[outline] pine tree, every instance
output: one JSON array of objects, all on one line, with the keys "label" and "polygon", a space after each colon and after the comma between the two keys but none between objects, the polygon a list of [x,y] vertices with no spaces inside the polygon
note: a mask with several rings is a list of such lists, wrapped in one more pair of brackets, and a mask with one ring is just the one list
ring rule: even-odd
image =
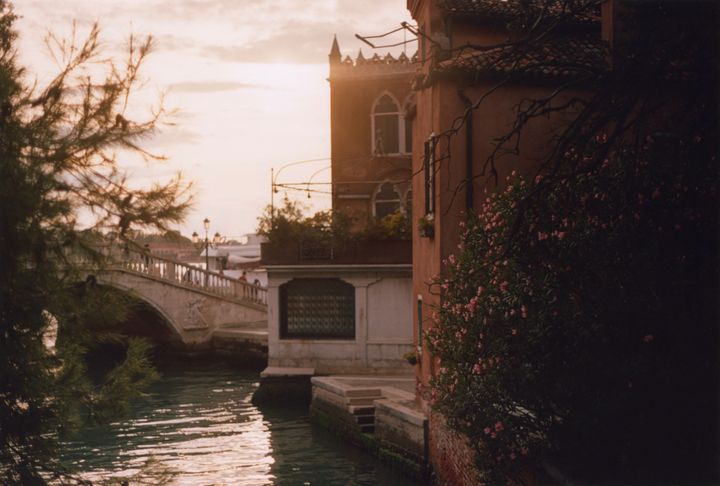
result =
[{"label": "pine tree", "polygon": [[[7,484],[42,484],[49,478],[65,474],[53,457],[58,438],[89,420],[101,421],[126,408],[128,402],[155,376],[147,357],[147,343],[113,333],[111,324],[126,312],[121,300],[90,282],[81,283],[71,256],[77,247],[90,247],[93,240],[110,231],[123,238],[127,232],[140,229],[168,231],[168,225],[180,221],[190,205],[189,186],[179,176],[167,184],[140,189],[131,186],[118,164],[118,154],[135,151],[150,160],[158,158],[140,148],[140,140],[152,133],[164,112],[160,109],[143,120],[133,120],[128,114],[141,66],[152,46],[151,38],[140,42],[130,37],[127,59],[122,63],[104,59],[99,49],[99,29],[95,25],[83,41],[66,44],[50,36],[49,44],[64,67],[44,88],[32,85],[28,73],[17,64],[13,6],[6,0],[0,0],[0,413],[0,482]],[[123,351],[114,367],[98,376],[98,370],[89,370],[85,358],[98,343],[119,342]],[[47,340],[55,324],[58,328],[56,344]]]}]

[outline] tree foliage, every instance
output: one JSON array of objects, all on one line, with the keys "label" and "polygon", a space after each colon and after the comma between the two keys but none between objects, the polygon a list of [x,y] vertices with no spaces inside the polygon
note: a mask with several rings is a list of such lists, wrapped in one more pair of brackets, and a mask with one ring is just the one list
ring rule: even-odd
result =
[{"label": "tree foliage", "polygon": [[[187,185],[178,177],[168,183],[147,188],[132,187],[117,163],[118,154],[129,150],[154,159],[138,143],[153,132],[163,111],[152,112],[144,119],[129,119],[133,92],[139,80],[139,70],[151,47],[151,40],[130,39],[127,59],[121,64],[101,57],[97,25],[81,43],[75,38],[66,44],[50,36],[48,44],[63,67],[43,88],[29,82],[30,74],[16,62],[14,16],[10,2],[0,0],[0,243],[0,377],[0,476],[4,484],[35,484],[62,473],[62,468],[54,462],[54,445],[59,436],[90,420],[101,421],[123,408],[155,374],[147,359],[147,343],[114,333],[112,324],[124,318],[127,308],[119,297],[95,284],[93,279],[83,282],[73,256],[81,246],[90,249],[99,232],[110,230],[123,239],[129,231],[141,229],[167,230],[167,225],[181,220],[190,203]],[[120,343],[122,351],[105,374],[88,368],[87,356],[102,343]]]},{"label": "tree foliage", "polygon": [[380,219],[375,219],[364,225],[358,225],[356,219],[340,211],[320,211],[310,216],[305,216],[303,207],[295,201],[285,198],[281,207],[272,208],[268,206],[262,216],[258,218],[258,224],[257,233],[268,238],[270,245],[280,245],[295,244],[299,242],[310,244],[329,244],[340,245],[351,242],[360,242],[367,239],[410,239],[411,235],[409,221],[405,213],[399,210]]},{"label": "tree foliage", "polygon": [[[513,175],[485,196],[481,209],[462,226],[462,247],[446,261],[446,274],[435,283],[442,300],[426,343],[440,365],[431,385],[430,399],[455,428],[465,433],[477,454],[478,465],[490,483],[519,482],[531,470],[548,480],[611,483],[688,483],[717,482],[718,372],[718,266],[717,53],[716,30],[699,29],[709,18],[717,20],[717,7],[703,1],[684,6],[673,2],[625,2],[627,31],[612,50],[613,67],[550,88],[547,97],[522,100],[516,108],[517,120],[486,162],[491,177],[505,152],[522,153],[518,137],[532,119],[549,116],[566,117],[568,123],[551,142],[550,156],[539,165],[535,178]],[[522,57],[541,49],[556,23],[530,22],[534,29],[507,54]],[[572,88],[585,93],[572,104],[558,104],[562,92]],[[573,8],[594,8],[597,2],[553,2]],[[505,82],[517,82],[517,69]],[[456,126],[445,134],[453,137]]]}]

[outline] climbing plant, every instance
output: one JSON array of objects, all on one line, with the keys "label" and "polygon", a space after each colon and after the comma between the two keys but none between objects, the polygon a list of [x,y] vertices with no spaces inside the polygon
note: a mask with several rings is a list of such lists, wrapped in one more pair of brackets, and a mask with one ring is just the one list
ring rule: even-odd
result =
[{"label": "climbing plant", "polygon": [[[714,476],[717,416],[718,260],[718,169],[712,129],[712,122],[681,138],[660,132],[648,136],[640,151],[617,145],[599,167],[547,186],[542,172],[533,181],[513,173],[502,190],[485,194],[481,209],[461,226],[462,242],[457,253],[447,257],[446,276],[434,282],[443,300],[427,338],[429,349],[440,365],[431,385],[431,401],[449,420],[452,426],[464,432],[475,449],[479,467],[491,482],[518,481],[530,472],[554,481],[565,479],[607,482],[648,481],[652,482],[705,481]],[[542,195],[519,214],[520,205],[539,190]],[[599,135],[590,148],[601,151],[607,140]],[[564,156],[581,160],[587,155],[569,152]]]}]

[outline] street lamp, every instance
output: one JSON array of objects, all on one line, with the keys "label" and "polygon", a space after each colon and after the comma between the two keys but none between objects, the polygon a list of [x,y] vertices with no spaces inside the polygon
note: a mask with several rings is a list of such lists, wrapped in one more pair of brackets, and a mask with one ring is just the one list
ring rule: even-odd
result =
[{"label": "street lamp", "polygon": [[[205,255],[205,268],[206,272],[205,277],[205,286],[207,286],[208,274],[209,270],[209,248],[212,244],[213,247],[221,243],[223,239],[220,234],[216,232],[211,242],[208,236],[209,235],[210,221],[207,217],[203,221],[205,235],[203,243],[204,243]],[[197,232],[193,232],[192,237],[192,242],[197,245],[199,242],[199,236]]]},{"label": "street lamp", "polygon": [[293,162],[286,164],[282,166],[276,171],[271,167],[271,200],[270,207],[271,205],[270,226],[272,230],[274,227],[274,215],[275,211],[274,206],[274,195],[277,191],[276,185],[277,186],[276,182],[281,171],[288,167],[308,163],[329,160],[326,156],[325,158],[310,159]]}]

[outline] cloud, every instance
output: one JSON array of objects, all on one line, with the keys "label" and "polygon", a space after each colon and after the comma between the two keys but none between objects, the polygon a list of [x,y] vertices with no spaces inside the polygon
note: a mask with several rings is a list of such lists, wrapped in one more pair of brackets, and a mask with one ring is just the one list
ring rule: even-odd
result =
[{"label": "cloud", "polygon": [[191,81],[174,83],[169,86],[170,90],[175,92],[198,93],[204,93],[228,91],[232,91],[246,89],[269,89],[269,87],[265,85],[230,81],[216,81],[209,80],[205,81]]},{"label": "cloud", "polygon": [[203,137],[201,133],[195,131],[174,127],[163,130],[159,130],[139,144],[145,149],[152,150],[166,150],[171,147],[181,144],[197,145],[202,141]]}]

